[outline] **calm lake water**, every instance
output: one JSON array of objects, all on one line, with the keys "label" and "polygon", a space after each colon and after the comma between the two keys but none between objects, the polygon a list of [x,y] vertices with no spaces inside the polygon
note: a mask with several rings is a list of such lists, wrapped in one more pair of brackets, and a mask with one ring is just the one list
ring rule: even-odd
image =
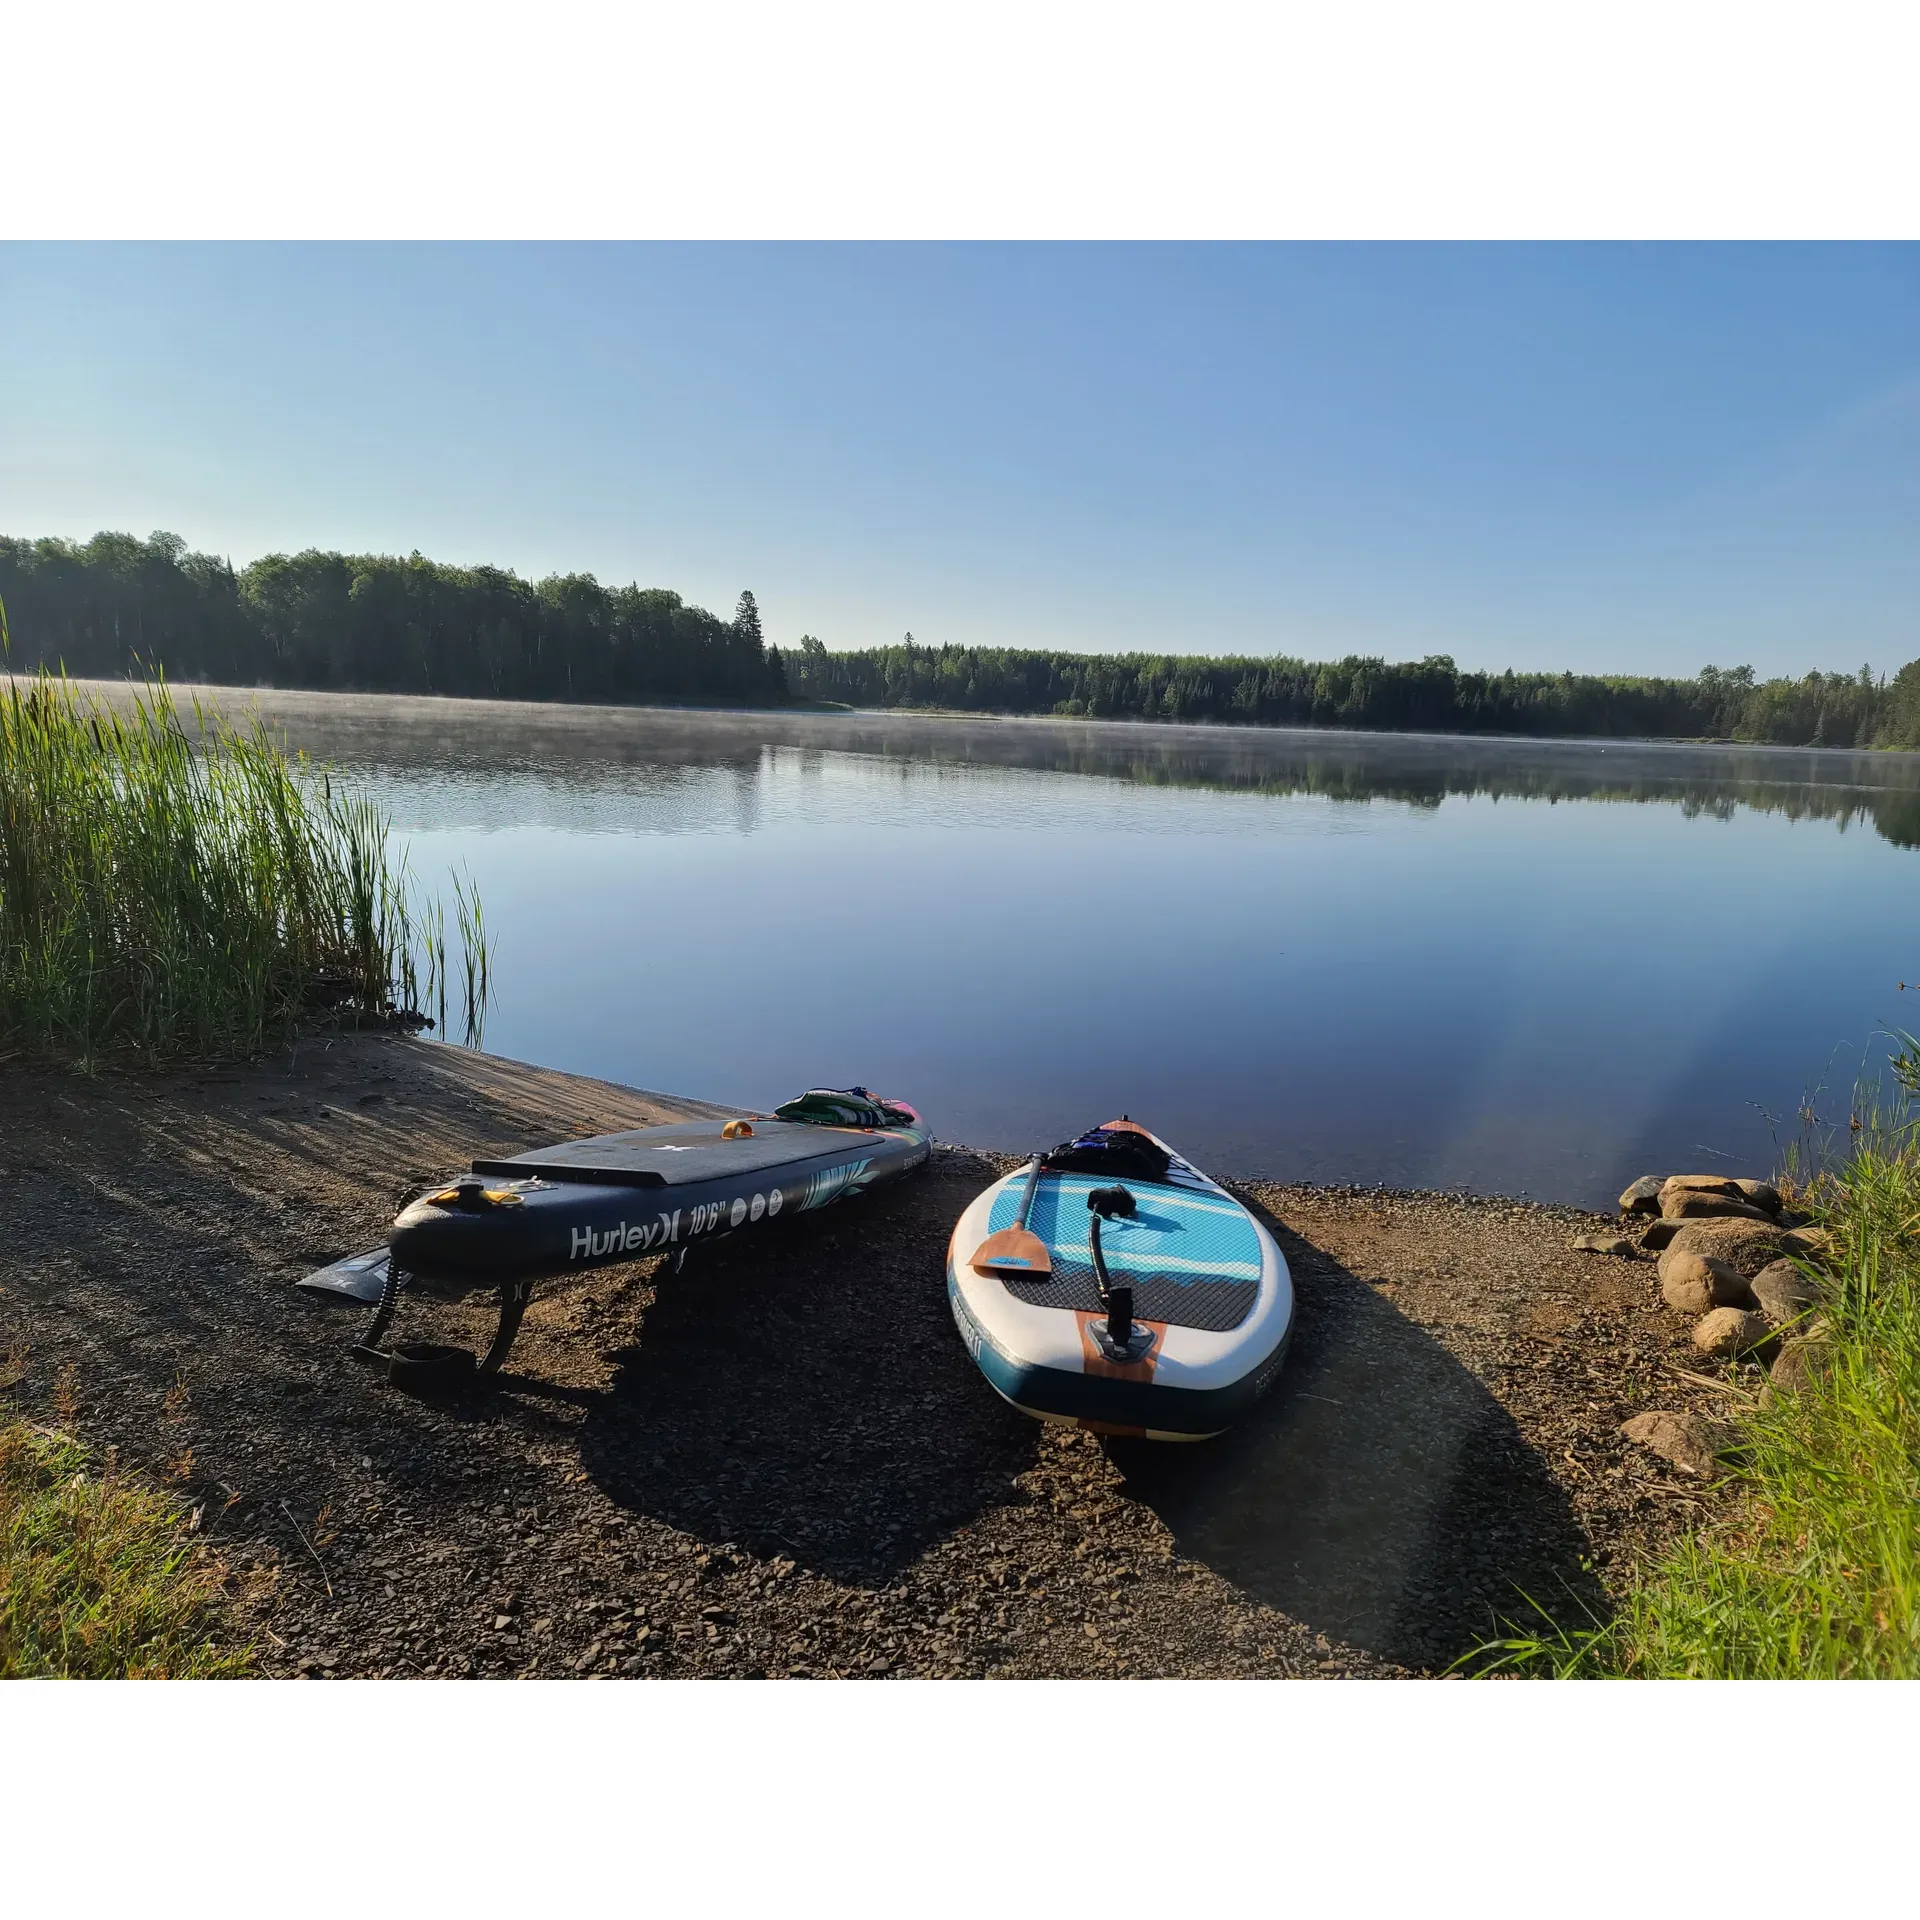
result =
[{"label": "calm lake water", "polygon": [[276,727],[378,796],[422,877],[462,865],[477,879],[495,940],[497,996],[484,1034],[490,1050],[569,1070],[761,1109],[810,1085],[861,1082],[916,1102],[942,1138],[1025,1152],[1126,1110],[1221,1175],[1500,1191],[1602,1205],[1643,1170],[1768,1168],[1811,1090],[1840,1120],[1877,1030],[1920,1017],[1896,983],[1920,971],[1920,756],[855,716],[668,714],[272,694],[256,697]]}]

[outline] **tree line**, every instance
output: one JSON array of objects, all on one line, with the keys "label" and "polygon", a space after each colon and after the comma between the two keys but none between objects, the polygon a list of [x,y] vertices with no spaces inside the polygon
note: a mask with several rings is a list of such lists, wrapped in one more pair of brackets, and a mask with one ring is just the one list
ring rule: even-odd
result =
[{"label": "tree line", "polygon": [[1746,740],[1780,744],[1920,747],[1920,660],[1886,681],[1867,671],[1758,681],[1750,668],[1705,669],[1693,679],[1463,671],[1446,655],[1401,664],[1359,655],[1322,663],[1282,656],[1100,655],[916,643],[834,653],[810,635],[785,652],[766,642],[750,591],[727,621],[664,588],[606,587],[589,574],[554,575],[533,583],[501,568],[317,551],[268,555],[239,570],[171,535],[99,534],[87,542],[0,538],[0,596],[11,615],[15,667],[61,666],[74,675],[115,677],[157,666],[176,681],[622,704],[681,701],[747,705],[818,703],[1034,715],[1477,734]]},{"label": "tree line", "polygon": [[744,592],[731,622],[659,588],[608,588],[587,574],[557,575],[532,583],[500,568],[451,566],[426,559],[311,551],[268,555],[237,571],[227,560],[189,550],[179,536],[101,533],[86,543],[0,538],[0,596],[10,613],[15,667],[60,666],[77,676],[119,677],[155,666],[172,678],[221,684],[614,703],[687,700],[741,704],[784,703],[790,698],[778,651],[765,643],[753,595]]},{"label": "tree line", "polygon": [[839,653],[807,635],[785,656],[788,684],[797,698],[867,707],[911,707],[1104,718],[1477,734],[1743,740],[1778,744],[1920,747],[1920,660],[1907,665],[1889,682],[1869,671],[1758,681],[1751,668],[1705,669],[1694,679],[1463,671],[1447,655],[1399,664],[1360,655],[1319,663],[1281,656],[1081,655],[1043,651],[917,644],[910,634],[901,645]]}]

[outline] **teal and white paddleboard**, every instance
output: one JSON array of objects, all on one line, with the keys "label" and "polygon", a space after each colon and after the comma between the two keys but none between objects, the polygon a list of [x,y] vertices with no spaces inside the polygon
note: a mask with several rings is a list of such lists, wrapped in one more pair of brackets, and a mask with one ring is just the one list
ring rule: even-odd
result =
[{"label": "teal and white paddleboard", "polygon": [[956,1323],[982,1373],[1001,1395],[1028,1414],[1104,1432],[1187,1441],[1217,1434],[1241,1419],[1280,1371],[1291,1335],[1295,1301],[1287,1264],[1270,1233],[1240,1202],[1144,1128],[1117,1120],[1043,1156],[1024,1225],[1046,1248],[1050,1273],[976,1265],[988,1236],[1017,1226],[1030,1172],[1022,1167],[989,1187],[963,1213],[950,1241],[946,1283]]}]

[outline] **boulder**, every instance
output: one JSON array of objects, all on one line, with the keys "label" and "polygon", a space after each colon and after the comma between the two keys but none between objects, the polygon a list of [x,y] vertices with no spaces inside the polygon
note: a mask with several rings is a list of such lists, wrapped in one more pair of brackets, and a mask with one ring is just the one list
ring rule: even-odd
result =
[{"label": "boulder", "polygon": [[[1749,1278],[1790,1251],[1789,1237],[1768,1222],[1737,1219],[1726,1219],[1678,1223],[1655,1223],[1674,1227],[1666,1245],[1722,1260]],[[1647,1245],[1652,1231],[1641,1243]]]},{"label": "boulder", "polygon": [[1662,1298],[1669,1307],[1696,1316],[1717,1307],[1747,1307],[1753,1304],[1747,1281],[1735,1268],[1715,1258],[1669,1247],[1661,1256],[1658,1267]]},{"label": "boulder", "polygon": [[1782,1197],[1776,1187],[1765,1181],[1741,1178],[1734,1183],[1741,1194],[1753,1205],[1777,1217],[1783,1205]]},{"label": "boulder", "polygon": [[1634,1416],[1622,1424],[1621,1432],[1631,1441],[1646,1448],[1689,1473],[1707,1477],[1716,1471],[1719,1451],[1728,1443],[1725,1430],[1697,1414],[1651,1411]]},{"label": "boulder", "polygon": [[1669,1191],[1677,1193],[1686,1191],[1723,1194],[1733,1197],[1742,1197],[1740,1183],[1732,1177],[1714,1174],[1699,1175],[1672,1175],[1662,1184],[1662,1199]]},{"label": "boulder", "polygon": [[1729,1306],[1716,1308],[1706,1314],[1695,1327],[1692,1337],[1694,1347],[1706,1357],[1719,1359],[1735,1359],[1754,1352],[1767,1344],[1773,1337],[1773,1330],[1763,1315],[1756,1312]]},{"label": "boulder", "polygon": [[1803,1320],[1821,1305],[1822,1289],[1795,1261],[1782,1259],[1771,1263],[1752,1278],[1751,1292],[1760,1309],[1775,1326]]},{"label": "boulder", "polygon": [[1619,1196],[1619,1209],[1625,1213],[1659,1214],[1660,1209],[1660,1193],[1665,1184],[1665,1177],[1648,1175],[1635,1180]]},{"label": "boulder", "polygon": [[1656,1252],[1668,1246],[1683,1228],[1685,1223],[1658,1217],[1645,1228],[1639,1244],[1643,1252]]},{"label": "boulder", "polygon": [[1773,1361],[1769,1377],[1769,1386],[1782,1391],[1797,1390],[1809,1384],[1829,1367],[1834,1353],[1830,1339],[1814,1335],[1800,1335],[1783,1341]]},{"label": "boulder", "polygon": [[1801,1226],[1783,1235],[1787,1251],[1821,1266],[1831,1266],[1839,1250],[1833,1235],[1826,1229],[1815,1226]]},{"label": "boulder", "polygon": [[1637,1252],[1636,1243],[1627,1237],[1618,1235],[1582,1235],[1575,1238],[1572,1244],[1575,1249],[1611,1255],[1631,1257]]},{"label": "boulder", "polygon": [[1661,1196],[1661,1213],[1664,1218],[1681,1221],[1716,1218],[1741,1218],[1770,1221],[1770,1216],[1738,1194],[1676,1187],[1670,1181]]}]

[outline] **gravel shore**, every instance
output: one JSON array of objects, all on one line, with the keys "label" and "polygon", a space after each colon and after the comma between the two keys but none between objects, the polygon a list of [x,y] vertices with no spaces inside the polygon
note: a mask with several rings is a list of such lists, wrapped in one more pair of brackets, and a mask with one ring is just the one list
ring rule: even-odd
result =
[{"label": "gravel shore", "polygon": [[[1721,1400],[1644,1262],[1573,1250],[1573,1236],[1616,1227],[1616,1217],[1487,1198],[1259,1184],[1238,1188],[1276,1231],[1300,1293],[1296,1346],[1278,1386],[1241,1430],[1193,1448],[1111,1441],[1030,1421],[1000,1402],[974,1369],[949,1319],[942,1280],[946,1237],[966,1200],[1011,1161],[942,1146],[923,1175],[854,1203],[715,1246],[677,1274],[648,1259],[581,1278],[538,1297],[498,1390],[440,1405],[396,1393],[346,1352],[363,1314],[291,1290],[301,1272],[378,1243],[404,1191],[486,1152],[719,1110],[414,1040],[357,1034],[231,1070],[131,1076],[0,1065],[0,1343],[16,1352],[1,1405],[44,1419],[64,1403],[84,1438],[178,1487],[251,1596],[269,1673],[311,1675],[1319,1676],[1441,1673],[1537,1600],[1598,1606],[1634,1556],[1699,1523],[1720,1496],[1623,1441],[1619,1422],[1651,1406],[1716,1413]],[[409,1301],[401,1334],[484,1345],[491,1307]]]}]

